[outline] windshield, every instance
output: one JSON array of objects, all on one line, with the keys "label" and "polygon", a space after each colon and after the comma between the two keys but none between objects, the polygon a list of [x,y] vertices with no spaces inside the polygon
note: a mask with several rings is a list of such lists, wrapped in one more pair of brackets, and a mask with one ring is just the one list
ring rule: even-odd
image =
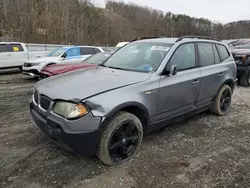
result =
[{"label": "windshield", "polygon": [[99,64],[106,60],[110,55],[109,53],[98,53],[94,55],[85,60],[84,62],[91,64]]},{"label": "windshield", "polygon": [[61,55],[65,52],[65,48],[59,47],[61,48],[58,48],[54,50],[47,55],[49,57],[56,57]]},{"label": "windshield", "polygon": [[119,50],[110,57],[103,65],[104,66],[111,68],[134,71],[145,72],[149,72],[156,71],[166,56],[169,50],[172,45],[170,44],[163,43],[143,42],[134,42],[128,44]]}]

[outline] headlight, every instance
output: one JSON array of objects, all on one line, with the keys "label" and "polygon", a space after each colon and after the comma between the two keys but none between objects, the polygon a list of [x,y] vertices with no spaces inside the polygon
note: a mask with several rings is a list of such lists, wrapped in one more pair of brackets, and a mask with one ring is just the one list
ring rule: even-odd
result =
[{"label": "headlight", "polygon": [[53,112],[64,117],[69,119],[74,118],[81,117],[89,113],[86,107],[82,104],[78,104],[67,102],[61,101],[57,101],[53,109]]}]

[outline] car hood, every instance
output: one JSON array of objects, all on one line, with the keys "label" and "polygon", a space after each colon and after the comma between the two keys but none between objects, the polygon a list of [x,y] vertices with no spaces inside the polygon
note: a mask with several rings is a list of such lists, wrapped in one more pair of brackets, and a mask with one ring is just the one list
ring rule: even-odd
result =
[{"label": "car hood", "polygon": [[42,57],[38,58],[32,59],[28,61],[26,62],[28,63],[34,63],[45,62],[58,61],[58,59],[61,57]]},{"label": "car hood", "polygon": [[113,69],[102,67],[91,67],[89,68],[55,76],[54,76],[39,82],[35,85],[35,89],[40,93],[45,95],[53,100],[58,99],[79,102],[84,99],[119,88],[124,87],[145,81],[151,77],[152,73],[146,73],[127,71]]},{"label": "car hood", "polygon": [[233,49],[232,52],[233,55],[250,55],[250,50],[248,49]]},{"label": "car hood", "polygon": [[64,73],[70,71],[86,68],[96,66],[96,65],[84,63],[78,63],[74,64],[57,64],[53,65],[43,68],[41,72],[47,72],[51,73],[55,75]]}]

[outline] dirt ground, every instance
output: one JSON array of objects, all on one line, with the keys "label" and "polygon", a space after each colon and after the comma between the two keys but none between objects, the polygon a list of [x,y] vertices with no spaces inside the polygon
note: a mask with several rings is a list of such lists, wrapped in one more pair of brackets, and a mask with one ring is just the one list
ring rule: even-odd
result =
[{"label": "dirt ground", "polygon": [[133,160],[118,166],[112,167],[103,166],[96,157],[86,158],[65,150],[61,148],[49,140],[35,125],[29,113],[28,100],[31,95],[31,89],[36,81],[28,78],[16,70],[11,71],[0,71],[0,187],[7,188],[37,188],[58,187],[70,188],[74,187],[85,188],[89,187],[96,188],[124,188],[183,187],[187,188],[191,187],[195,188],[224,187],[250,187],[250,119],[249,112],[250,100],[249,89],[241,87],[236,88],[234,95],[233,103],[229,114],[224,117],[219,117],[206,113],[198,115],[193,118],[171,126],[160,132],[151,134],[145,138],[138,154]]}]

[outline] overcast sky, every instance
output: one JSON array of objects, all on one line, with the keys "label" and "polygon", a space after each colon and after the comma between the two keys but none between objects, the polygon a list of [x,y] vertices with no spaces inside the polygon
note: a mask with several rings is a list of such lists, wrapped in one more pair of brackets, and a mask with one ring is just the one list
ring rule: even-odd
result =
[{"label": "overcast sky", "polygon": [[[190,16],[197,17],[204,17],[209,19],[213,21],[217,21],[223,23],[245,19],[250,19],[250,13],[249,9],[250,5],[250,0],[123,0],[123,2],[132,2],[141,5],[149,6],[149,7],[164,11],[165,12],[171,11],[172,13],[179,14],[186,14]],[[96,5],[104,7],[105,0],[93,0]],[[119,1],[121,0],[116,0]]]}]

